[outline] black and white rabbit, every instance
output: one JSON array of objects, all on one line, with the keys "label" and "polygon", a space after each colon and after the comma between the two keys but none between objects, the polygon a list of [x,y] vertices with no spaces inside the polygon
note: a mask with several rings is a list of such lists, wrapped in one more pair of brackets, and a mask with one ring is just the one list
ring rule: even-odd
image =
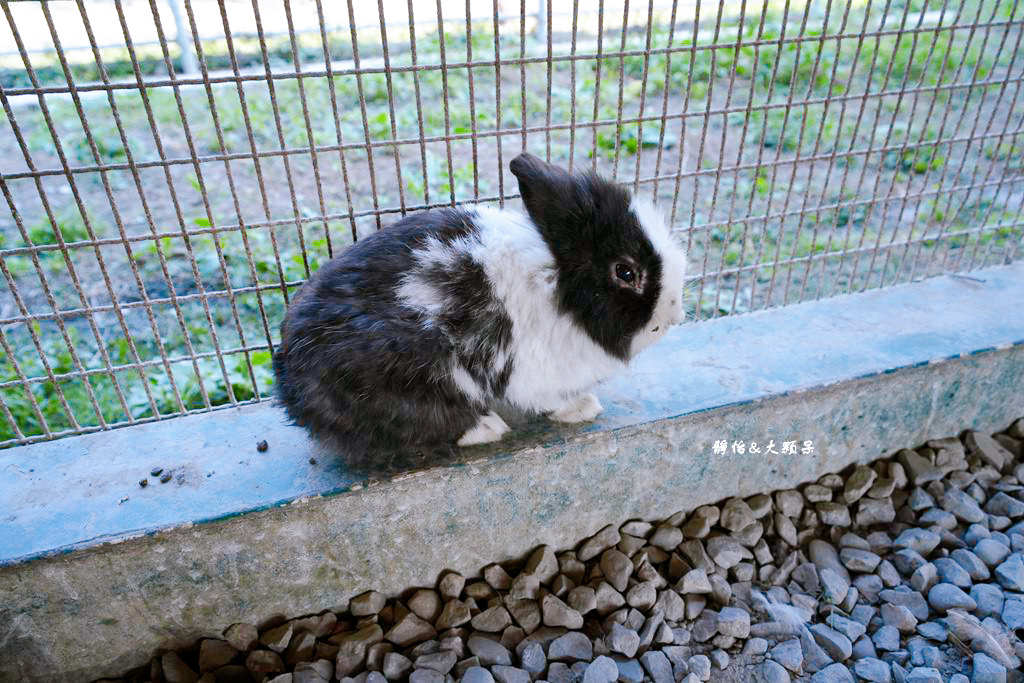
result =
[{"label": "black and white rabbit", "polygon": [[316,272],[297,292],[282,325],[282,340],[273,358],[278,392],[290,418],[355,462],[367,462],[381,452],[478,444],[499,440],[509,428],[494,408],[506,404],[562,422],[592,421],[603,409],[589,388],[626,367],[629,360],[681,320],[685,256],[656,209],[595,174],[570,174],[525,152],[510,162],[528,214],[485,207],[435,210],[411,215],[353,245]]}]

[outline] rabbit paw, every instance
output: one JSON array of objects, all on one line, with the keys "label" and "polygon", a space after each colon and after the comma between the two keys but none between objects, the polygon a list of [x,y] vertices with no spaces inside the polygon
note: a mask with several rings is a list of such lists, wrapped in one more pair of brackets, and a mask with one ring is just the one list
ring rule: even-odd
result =
[{"label": "rabbit paw", "polygon": [[559,422],[574,423],[592,421],[600,414],[603,409],[598,399],[591,393],[587,392],[576,395],[560,408],[548,414],[549,419]]},{"label": "rabbit paw", "polygon": [[475,426],[465,432],[456,443],[459,447],[488,443],[500,440],[509,429],[508,425],[493,410],[485,415],[481,415]]}]

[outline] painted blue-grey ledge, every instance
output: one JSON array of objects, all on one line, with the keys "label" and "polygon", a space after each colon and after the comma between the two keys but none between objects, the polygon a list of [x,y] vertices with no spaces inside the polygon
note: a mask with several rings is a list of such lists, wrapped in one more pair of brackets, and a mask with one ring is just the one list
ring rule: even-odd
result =
[{"label": "painted blue-grey ledge", "polygon": [[[445,567],[472,574],[487,563],[520,555],[541,542],[562,549],[606,524],[633,518],[657,518],[730,496],[797,485],[855,462],[867,462],[907,445],[971,428],[996,431],[1024,413],[1024,265],[1018,264],[675,328],[665,340],[636,359],[630,371],[598,389],[605,411],[596,422],[579,428],[561,428],[541,419],[515,422],[518,430],[498,446],[465,449],[454,462],[397,473],[348,471],[334,456],[318,451],[301,430],[286,425],[273,404],[260,404],[17,448],[0,452],[0,680],[85,680],[140,665],[158,648],[180,645],[236,622],[341,607],[353,594],[372,587],[391,594],[411,585],[428,585]],[[757,444],[762,453],[735,454],[732,443]],[[166,484],[150,472],[159,467],[172,476]],[[783,442],[798,442],[796,455],[783,452]]]}]

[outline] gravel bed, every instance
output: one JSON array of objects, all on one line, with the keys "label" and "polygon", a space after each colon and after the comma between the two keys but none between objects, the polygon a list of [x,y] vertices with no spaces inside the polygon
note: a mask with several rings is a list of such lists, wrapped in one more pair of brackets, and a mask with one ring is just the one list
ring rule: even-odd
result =
[{"label": "gravel bed", "polygon": [[146,668],[116,680],[162,682],[384,683],[388,681],[491,683],[612,683],[695,683],[702,681],[940,683],[1023,681],[1024,635],[1024,417],[1002,434],[966,432],[959,438],[938,439],[867,466],[857,466],[795,489],[728,500],[656,521],[630,521],[605,528],[570,551],[541,546],[521,561],[487,565],[476,578],[445,572],[433,587],[410,588],[395,600],[371,590],[352,599],[345,613],[328,612],[264,625],[234,624],[219,638],[205,638],[184,651],[159,653]]}]

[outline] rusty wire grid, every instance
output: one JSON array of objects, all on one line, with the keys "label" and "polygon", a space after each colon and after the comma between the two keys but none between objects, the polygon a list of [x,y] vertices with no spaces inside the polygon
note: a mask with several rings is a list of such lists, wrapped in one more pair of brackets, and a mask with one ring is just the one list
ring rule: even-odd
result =
[{"label": "rusty wire grid", "polygon": [[700,320],[1011,262],[1021,252],[1024,194],[1021,156],[1022,0],[677,0],[571,0],[377,0],[377,5],[298,0],[0,2],[8,26],[0,22],[0,188],[0,265],[5,283],[0,298],[0,447],[268,399],[272,394],[271,355],[288,297],[318,266],[354,240],[410,211],[462,203],[505,204],[517,196],[506,163],[523,148],[579,170],[594,167],[658,201],[690,253],[692,313]]}]

